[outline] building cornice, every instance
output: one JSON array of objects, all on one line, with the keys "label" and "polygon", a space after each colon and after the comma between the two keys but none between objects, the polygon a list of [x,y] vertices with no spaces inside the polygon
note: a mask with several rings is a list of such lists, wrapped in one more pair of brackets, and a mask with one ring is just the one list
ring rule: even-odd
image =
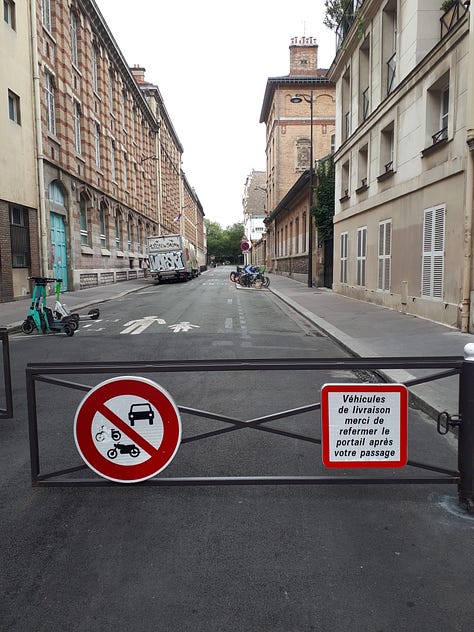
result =
[{"label": "building cornice", "polygon": [[313,88],[324,86],[334,86],[335,84],[326,77],[326,69],[319,69],[320,75],[300,76],[292,76],[290,75],[278,77],[272,77],[268,78],[259,123],[266,123],[275,91],[279,88],[285,86],[303,86]]}]

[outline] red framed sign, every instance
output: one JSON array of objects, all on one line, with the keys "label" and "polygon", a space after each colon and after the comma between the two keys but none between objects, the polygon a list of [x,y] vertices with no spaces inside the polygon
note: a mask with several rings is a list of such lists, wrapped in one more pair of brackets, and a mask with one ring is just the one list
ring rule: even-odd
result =
[{"label": "red framed sign", "polygon": [[99,475],[115,482],[130,483],[143,481],[153,477],[165,468],[175,456],[181,441],[181,422],[178,408],[167,391],[153,381],[140,377],[126,376],[109,379],[99,384],[88,392],[78,407],[74,421],[74,436],[77,448],[84,462]]},{"label": "red framed sign", "polygon": [[321,389],[322,459],[327,468],[359,468],[404,467],[407,461],[408,390],[403,384],[326,384]]}]

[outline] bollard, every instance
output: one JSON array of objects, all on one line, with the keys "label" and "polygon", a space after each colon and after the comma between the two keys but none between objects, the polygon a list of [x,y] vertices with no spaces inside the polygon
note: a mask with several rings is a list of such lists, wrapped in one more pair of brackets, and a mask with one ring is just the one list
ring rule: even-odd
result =
[{"label": "bollard", "polygon": [[460,475],[460,479],[458,487],[458,492],[459,504],[470,513],[474,513],[474,343],[469,343],[464,348],[464,359],[460,381],[460,409],[461,423],[459,427],[458,448],[458,464]]}]

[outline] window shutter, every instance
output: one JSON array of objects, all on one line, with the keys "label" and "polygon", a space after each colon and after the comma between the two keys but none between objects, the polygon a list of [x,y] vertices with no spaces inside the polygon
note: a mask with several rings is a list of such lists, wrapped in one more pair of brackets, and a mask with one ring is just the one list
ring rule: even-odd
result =
[{"label": "window shutter", "polygon": [[445,207],[440,207],[425,210],[423,232],[422,284],[421,291],[422,296],[434,298],[442,299],[443,295],[444,261],[445,210]]}]

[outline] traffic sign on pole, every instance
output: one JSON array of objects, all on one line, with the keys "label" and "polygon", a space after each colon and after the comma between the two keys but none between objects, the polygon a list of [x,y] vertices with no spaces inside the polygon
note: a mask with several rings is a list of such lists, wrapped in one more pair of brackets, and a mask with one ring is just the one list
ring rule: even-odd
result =
[{"label": "traffic sign on pole", "polygon": [[115,482],[130,483],[139,482],[151,478],[167,467],[174,457],[180,444],[181,436],[181,422],[178,408],[167,391],[149,379],[133,376],[123,376],[104,381],[88,392],[78,407],[74,421],[74,436],[77,448],[84,462],[99,475]]},{"label": "traffic sign on pole", "polygon": [[403,467],[407,462],[407,441],[408,395],[407,388],[400,384],[327,384],[322,387],[321,397],[322,447],[322,460],[326,467],[339,468],[356,467],[360,468]]}]

